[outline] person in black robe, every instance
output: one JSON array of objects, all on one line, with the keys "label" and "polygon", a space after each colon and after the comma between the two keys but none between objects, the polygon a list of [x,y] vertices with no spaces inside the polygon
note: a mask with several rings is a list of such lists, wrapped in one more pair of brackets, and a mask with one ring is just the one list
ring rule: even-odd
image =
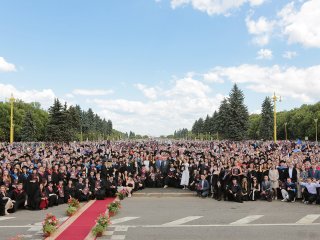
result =
[{"label": "person in black robe", "polygon": [[117,191],[117,185],[113,177],[111,176],[110,176],[107,181],[106,184],[106,197],[114,197]]},{"label": "person in black robe", "polygon": [[172,187],[176,187],[177,185],[177,179],[176,170],[173,165],[174,164],[170,164],[170,167],[167,175],[164,180],[165,184],[164,188]]},{"label": "person in black robe", "polygon": [[49,204],[48,202],[48,207],[57,206],[58,204],[58,197],[56,193],[56,190],[55,185],[54,187],[52,180],[50,183],[49,181],[47,188],[46,186],[46,191],[48,196]]},{"label": "person in black robe", "polygon": [[36,209],[37,207],[34,201],[34,198],[35,194],[39,187],[39,177],[36,169],[33,169],[33,171],[31,175],[29,175],[27,183],[28,187],[27,185],[27,206],[31,209]]},{"label": "person in black robe", "polygon": [[68,182],[67,186],[65,188],[65,195],[66,199],[75,198],[76,193],[76,189],[75,188],[72,180],[70,179]]},{"label": "person in black robe", "polygon": [[103,200],[105,197],[105,184],[104,179],[103,181],[100,177],[100,175],[98,172],[96,175],[96,180],[93,187],[94,187],[94,190],[93,191],[95,196],[97,200]]},{"label": "person in black robe", "polygon": [[14,202],[14,207],[12,211],[13,212],[14,212],[19,209],[24,209],[25,207],[27,196],[26,192],[23,188],[23,183],[18,183],[17,188],[13,190],[11,194],[11,198]]},{"label": "person in black robe", "polygon": [[43,210],[48,208],[48,204],[49,202],[47,193],[45,188],[43,184],[44,183],[40,183],[38,190],[35,192],[34,199],[34,203],[36,207],[36,210]]},{"label": "person in black robe", "polygon": [[65,196],[65,189],[63,180],[61,180],[56,188],[56,192],[58,196],[58,203],[59,205],[67,202],[67,198]]}]

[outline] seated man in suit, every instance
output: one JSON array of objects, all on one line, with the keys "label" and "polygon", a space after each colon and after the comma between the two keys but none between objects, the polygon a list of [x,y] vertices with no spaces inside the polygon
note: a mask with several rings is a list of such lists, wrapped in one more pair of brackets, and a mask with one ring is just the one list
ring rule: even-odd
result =
[{"label": "seated man in suit", "polygon": [[296,194],[296,184],[292,182],[291,178],[287,178],[287,181],[285,182],[281,191],[283,198],[282,202],[286,202],[290,201],[291,202],[295,202]]},{"label": "seated man in suit", "polygon": [[242,198],[242,191],[241,187],[238,183],[237,178],[233,178],[232,181],[232,183],[228,186],[227,191],[227,197],[229,201],[233,201],[241,203],[243,203]]},{"label": "seated man in suit", "polygon": [[198,184],[197,193],[198,196],[205,198],[208,196],[209,192],[209,187],[210,189],[209,182],[205,179],[205,175],[201,175],[201,179]]},{"label": "seated man in suit", "polygon": [[271,185],[271,181],[269,181],[269,177],[267,176],[268,175],[264,176],[264,179],[261,184],[261,194],[260,192],[261,199],[264,199],[270,202],[272,201],[273,193],[272,187]]}]

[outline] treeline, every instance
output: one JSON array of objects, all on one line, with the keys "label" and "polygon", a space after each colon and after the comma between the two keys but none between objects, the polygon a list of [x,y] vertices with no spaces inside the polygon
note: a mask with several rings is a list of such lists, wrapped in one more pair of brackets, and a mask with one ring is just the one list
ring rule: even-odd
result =
[{"label": "treeline", "polygon": [[[173,138],[196,139],[224,139],[237,140],[254,139],[273,140],[274,125],[273,106],[272,100],[267,96],[261,106],[261,114],[253,114],[249,115],[247,108],[244,103],[244,95],[237,85],[234,85],[228,97],[221,102],[219,109],[212,114],[195,121],[190,131],[183,129],[177,130],[173,135],[167,136]],[[288,111],[277,112],[277,135],[279,140],[292,139],[305,139],[306,136],[310,140],[315,140],[316,136],[316,124],[315,119],[320,119],[320,102],[313,105],[303,105],[299,108]]]},{"label": "treeline", "polygon": [[[110,120],[103,119],[95,113],[94,113],[90,107],[87,111],[81,109],[81,107],[77,105],[68,107],[67,104],[62,105],[62,103],[56,98],[53,105],[46,111],[42,109],[39,103],[24,103],[23,101],[17,100],[14,104],[14,140],[31,142],[36,141],[50,141],[63,142],[86,140],[100,140],[113,138],[116,139],[120,139],[124,134],[113,129],[112,121]],[[0,141],[9,141],[10,131],[10,103],[6,102],[0,102]]]}]

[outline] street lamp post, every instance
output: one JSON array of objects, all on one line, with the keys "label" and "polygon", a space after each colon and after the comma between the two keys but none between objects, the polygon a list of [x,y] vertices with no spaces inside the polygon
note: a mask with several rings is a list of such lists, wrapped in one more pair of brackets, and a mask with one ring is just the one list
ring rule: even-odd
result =
[{"label": "street lamp post", "polygon": [[14,140],[14,130],[13,115],[14,102],[15,100],[13,96],[13,94],[11,94],[11,98],[8,100],[10,100],[11,108],[10,123],[10,144],[12,144]]},{"label": "street lamp post", "polygon": [[276,104],[277,101],[281,102],[281,97],[276,96],[275,92],[274,95],[272,98],[274,105],[274,141],[276,144],[277,140],[277,119]]},{"label": "street lamp post", "polygon": [[314,119],[315,123],[316,131],[316,143],[318,143],[318,119]]},{"label": "street lamp post", "polygon": [[286,142],[288,140],[287,135],[287,124],[289,123],[285,122],[284,126],[285,124],[285,136]]}]

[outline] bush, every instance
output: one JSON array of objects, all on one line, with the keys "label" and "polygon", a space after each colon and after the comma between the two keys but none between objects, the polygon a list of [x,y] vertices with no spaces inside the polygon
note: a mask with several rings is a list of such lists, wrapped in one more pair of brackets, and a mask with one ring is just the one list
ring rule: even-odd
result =
[{"label": "bush", "polygon": [[56,231],[59,221],[58,220],[55,216],[50,213],[48,214],[47,214],[45,219],[43,223],[42,222],[43,227],[43,231],[44,235],[50,235]]},{"label": "bush", "polygon": [[70,198],[68,201],[69,208],[70,206],[75,208],[78,209],[80,208],[80,203],[77,199],[73,198]]},{"label": "bush", "polygon": [[74,215],[77,211],[77,208],[69,205],[66,211],[67,215],[70,216]]},{"label": "bush", "polygon": [[96,225],[92,230],[92,233],[95,237],[100,236],[101,236],[105,229],[104,227],[100,225]]}]

